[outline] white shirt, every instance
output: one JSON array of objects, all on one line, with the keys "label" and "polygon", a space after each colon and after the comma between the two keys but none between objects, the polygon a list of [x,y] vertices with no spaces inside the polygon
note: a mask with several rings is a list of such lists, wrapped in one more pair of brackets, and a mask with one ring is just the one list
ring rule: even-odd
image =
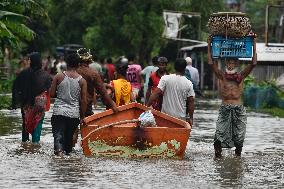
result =
[{"label": "white shirt", "polygon": [[189,80],[184,76],[173,74],[169,74],[171,75],[166,75],[162,76],[160,81],[158,85],[158,88],[162,90],[164,94],[163,95],[163,100],[162,109],[161,111],[175,117],[184,119],[186,116],[186,106],[187,98],[191,96],[194,97],[195,95],[192,82]]},{"label": "white shirt", "polygon": [[63,72],[65,69],[66,71],[67,65],[65,61],[60,61],[56,66],[57,73],[60,73]]},{"label": "white shirt", "polygon": [[198,69],[195,68],[190,65],[187,65],[186,68],[187,69],[189,70],[191,77],[194,83],[197,85],[199,84],[199,74]]}]

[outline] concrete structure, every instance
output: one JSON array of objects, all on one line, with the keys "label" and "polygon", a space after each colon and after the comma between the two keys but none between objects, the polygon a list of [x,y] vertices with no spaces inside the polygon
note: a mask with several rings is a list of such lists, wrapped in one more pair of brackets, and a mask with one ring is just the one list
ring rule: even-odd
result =
[{"label": "concrete structure", "polygon": [[270,44],[269,46],[265,46],[265,43],[257,43],[256,47],[257,51],[258,65],[253,71],[252,73],[255,77],[256,79],[261,80],[269,80],[276,79],[281,76],[280,75],[284,73],[284,44]]}]

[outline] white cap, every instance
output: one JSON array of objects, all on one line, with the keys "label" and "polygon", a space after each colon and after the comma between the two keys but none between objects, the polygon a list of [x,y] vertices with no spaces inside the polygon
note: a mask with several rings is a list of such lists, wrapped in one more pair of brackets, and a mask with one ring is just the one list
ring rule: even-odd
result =
[{"label": "white cap", "polygon": [[123,58],[122,57],[120,61],[123,63],[128,63],[128,59],[124,57]]},{"label": "white cap", "polygon": [[192,63],[192,59],[190,57],[186,57],[185,59],[188,65],[191,65]]}]

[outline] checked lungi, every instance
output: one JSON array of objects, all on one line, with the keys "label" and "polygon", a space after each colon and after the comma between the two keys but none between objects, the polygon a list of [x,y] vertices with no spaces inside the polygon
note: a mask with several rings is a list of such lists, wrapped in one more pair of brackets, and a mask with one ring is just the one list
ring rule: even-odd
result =
[{"label": "checked lungi", "polygon": [[246,130],[247,117],[246,114],[246,108],[242,105],[222,104],[219,110],[219,114],[218,119],[216,125],[216,131],[214,139],[214,143],[220,141],[221,143],[221,147],[224,148],[231,148],[236,146],[241,147],[243,146]]}]

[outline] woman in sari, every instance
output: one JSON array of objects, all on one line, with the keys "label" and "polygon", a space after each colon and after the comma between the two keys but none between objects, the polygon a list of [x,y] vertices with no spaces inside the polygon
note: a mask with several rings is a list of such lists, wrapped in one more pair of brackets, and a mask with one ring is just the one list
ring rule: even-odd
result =
[{"label": "woman in sari", "polygon": [[23,121],[22,126],[22,142],[26,142],[29,141],[29,134],[33,135],[32,136],[32,143],[39,144],[41,134],[42,126],[45,114],[45,111],[48,111],[50,106],[49,89],[50,88],[52,79],[47,72],[41,69],[42,65],[41,61],[41,57],[38,52],[34,52],[29,55],[30,61],[30,67],[20,72],[15,81],[13,87],[13,100],[12,105],[14,109],[20,104]]}]

